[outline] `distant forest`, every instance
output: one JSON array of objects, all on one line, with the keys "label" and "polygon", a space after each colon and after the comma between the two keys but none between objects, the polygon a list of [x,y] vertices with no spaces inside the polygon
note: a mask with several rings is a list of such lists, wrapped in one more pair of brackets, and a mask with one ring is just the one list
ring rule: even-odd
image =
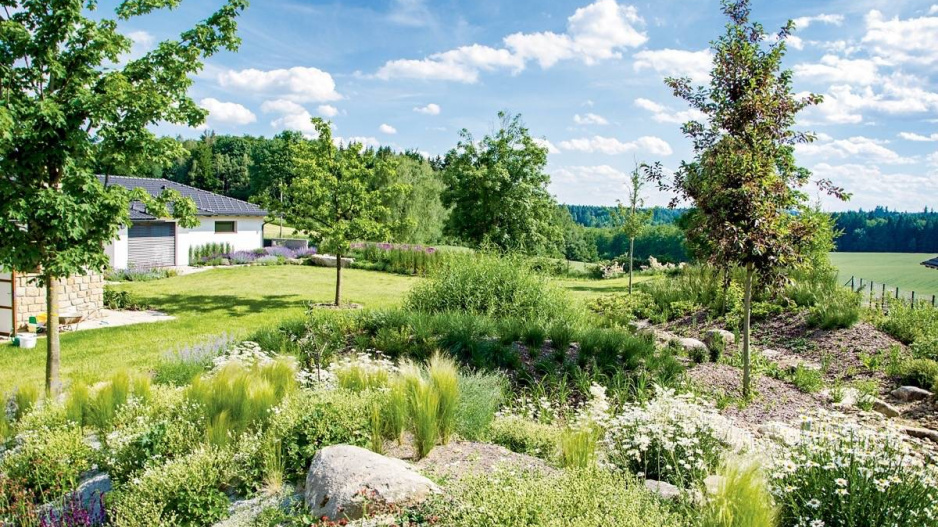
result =
[{"label": "distant forest", "polygon": [[[836,241],[838,252],[909,252],[938,253],[938,211],[926,209],[922,212],[903,212],[891,211],[887,208],[878,207],[870,211],[852,211],[833,214],[837,229],[843,233]],[[612,227],[612,221],[609,207],[581,205],[566,205],[573,219],[581,225],[588,227]],[[655,208],[653,212],[653,223],[660,225],[674,224],[687,209],[677,209]]]}]

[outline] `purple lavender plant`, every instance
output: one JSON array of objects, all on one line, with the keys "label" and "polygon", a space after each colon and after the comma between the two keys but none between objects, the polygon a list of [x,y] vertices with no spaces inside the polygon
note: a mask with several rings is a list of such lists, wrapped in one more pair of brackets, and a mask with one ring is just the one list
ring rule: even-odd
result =
[{"label": "purple lavender plant", "polygon": [[291,249],[287,247],[283,246],[274,246],[266,248],[267,256],[275,256],[273,257],[281,256],[284,258],[290,259],[295,258],[295,252]]},{"label": "purple lavender plant", "polygon": [[83,501],[82,496],[77,492],[73,492],[63,498],[61,509],[51,509],[41,514],[39,527],[95,527],[107,524],[107,514],[103,494],[97,493],[90,497],[87,502]]},{"label": "purple lavender plant", "polygon": [[259,257],[256,253],[252,251],[236,251],[226,256],[232,264],[247,264],[252,263]]},{"label": "purple lavender plant", "polygon": [[295,252],[295,258],[301,258],[308,257],[317,254],[317,247],[310,247],[305,249],[300,249]]}]

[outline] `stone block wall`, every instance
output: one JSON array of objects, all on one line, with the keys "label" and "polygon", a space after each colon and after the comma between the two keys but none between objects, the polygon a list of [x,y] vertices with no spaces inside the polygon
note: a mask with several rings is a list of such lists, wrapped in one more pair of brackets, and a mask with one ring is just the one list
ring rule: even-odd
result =
[{"label": "stone block wall", "polygon": [[[79,312],[87,318],[95,318],[104,307],[103,295],[104,289],[104,276],[99,273],[93,273],[85,276],[76,276],[60,281],[59,288],[59,305],[60,313]],[[40,287],[32,281],[36,275],[15,274],[14,291],[16,306],[15,320],[20,330],[24,329],[30,317],[39,315],[46,312],[46,292],[44,287]]]}]

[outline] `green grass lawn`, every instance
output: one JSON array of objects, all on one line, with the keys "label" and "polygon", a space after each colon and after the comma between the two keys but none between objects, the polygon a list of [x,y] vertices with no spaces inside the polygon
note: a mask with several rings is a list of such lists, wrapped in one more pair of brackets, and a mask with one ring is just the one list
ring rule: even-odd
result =
[{"label": "green grass lawn", "polygon": [[915,291],[917,297],[928,297],[938,294],[938,270],[924,267],[920,263],[935,256],[934,254],[911,253],[831,253],[831,261],[838,268],[840,284],[845,282],[855,275],[857,287],[861,277],[866,284],[871,280],[875,282],[874,287],[878,290],[883,282],[893,291],[898,285],[901,294]]},{"label": "green grass lawn", "polygon": [[[560,285],[571,292],[574,297],[583,300],[598,296],[605,294],[624,293],[628,293],[628,276],[624,277],[604,280],[576,279],[560,279],[554,280]],[[645,281],[653,279],[653,276],[643,276],[635,275],[633,278],[633,285]]]},{"label": "green grass lawn", "polygon": [[[335,270],[308,266],[272,266],[219,269],[151,282],[122,284],[121,288],[129,290],[155,307],[176,317],[174,321],[64,333],[61,338],[63,380],[95,381],[122,367],[134,371],[145,371],[167,352],[226,333],[242,337],[259,328],[278,324],[281,320],[302,315],[305,301],[326,302],[333,300]],[[369,307],[397,306],[416,279],[410,277],[361,270],[343,269],[343,292],[345,300]],[[0,393],[4,393],[16,386],[30,384],[42,386],[45,364],[45,339],[41,339],[34,350],[23,350],[7,345],[0,346]]]}]

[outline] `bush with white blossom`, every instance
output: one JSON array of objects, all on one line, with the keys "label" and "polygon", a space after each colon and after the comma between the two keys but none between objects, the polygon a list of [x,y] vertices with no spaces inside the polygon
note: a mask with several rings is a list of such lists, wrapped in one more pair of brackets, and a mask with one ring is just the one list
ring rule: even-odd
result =
[{"label": "bush with white blossom", "polygon": [[858,423],[841,414],[819,411],[802,419],[802,431],[799,439],[794,445],[778,450],[770,470],[774,495],[782,509],[782,527],[798,527],[937,526],[938,522],[938,474],[933,464],[926,464],[922,456],[915,452],[900,430],[890,426],[875,427]]}]

